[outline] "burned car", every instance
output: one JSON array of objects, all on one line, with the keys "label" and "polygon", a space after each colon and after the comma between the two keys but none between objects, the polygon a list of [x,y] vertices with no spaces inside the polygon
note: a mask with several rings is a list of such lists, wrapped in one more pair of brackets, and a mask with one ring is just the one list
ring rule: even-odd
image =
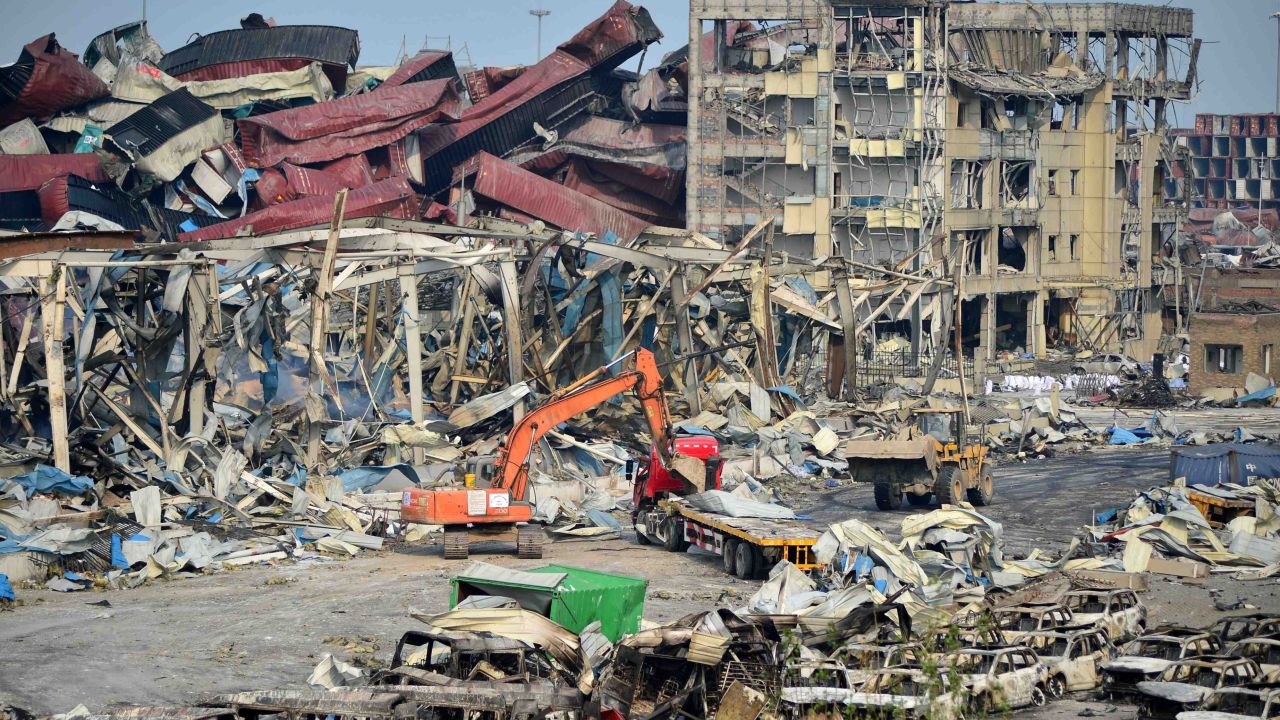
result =
[{"label": "burned car", "polygon": [[1029,632],[1050,630],[1061,627],[1078,624],[1074,620],[1071,610],[1060,604],[1052,603],[1030,604],[1001,608],[993,610],[993,618],[1009,642],[1020,643],[1022,636]]},{"label": "burned car", "polygon": [[406,632],[397,643],[389,670],[374,678],[381,683],[402,685],[431,683],[432,675],[462,680],[536,679],[551,680],[566,680],[550,662],[544,653],[518,640],[488,634],[456,631],[429,630]]},{"label": "burned car", "polygon": [[1144,717],[1170,719],[1185,710],[1197,709],[1213,691],[1228,687],[1246,685],[1261,679],[1263,673],[1252,659],[1220,656],[1203,656],[1185,659],[1174,663],[1165,669],[1156,680],[1138,682],[1137,688],[1141,713]]},{"label": "burned car", "polygon": [[1113,642],[1118,643],[1131,639],[1145,632],[1148,613],[1134,591],[1126,589],[1107,590],[1076,590],[1065,593],[1060,602],[1072,611],[1075,624],[1096,624],[1105,629]]},{"label": "burned car", "polygon": [[1046,688],[1052,698],[1058,698],[1069,692],[1094,690],[1102,683],[1101,664],[1113,658],[1116,652],[1104,630],[1093,626],[1074,626],[1052,630],[1030,632],[1022,635],[1022,643],[1036,650],[1040,658],[1049,668],[1049,678]]},{"label": "burned car", "polygon": [[1206,632],[1185,628],[1162,628],[1160,631],[1137,638],[1123,647],[1117,657],[1102,664],[1103,679],[1102,688],[1106,693],[1114,696],[1135,692],[1138,682],[1154,679],[1170,665],[1185,658],[1212,654],[1220,650],[1222,645],[1217,636]]},{"label": "burned car", "polygon": [[1047,702],[1048,666],[1029,648],[1022,646],[1005,646],[994,648],[967,648],[943,656],[940,664],[959,673],[970,698],[971,707],[978,712],[988,714],[1000,709],[1015,709],[1030,706],[1042,706]]},{"label": "burned car", "polygon": [[1280,688],[1272,687],[1230,687],[1213,691],[1203,702],[1200,709],[1180,712],[1176,716],[1176,720],[1280,720]]},{"label": "burned car", "polygon": [[1280,635],[1280,614],[1270,613],[1252,613],[1250,614],[1224,617],[1215,623],[1209,630],[1220,638],[1223,643],[1229,643],[1253,637],[1260,637],[1270,635]]},{"label": "burned car", "polygon": [[1226,654],[1236,657],[1243,657],[1251,659],[1258,663],[1264,676],[1280,676],[1280,633],[1266,637],[1252,637],[1240,640],[1228,647]]},{"label": "burned car", "polygon": [[961,688],[947,688],[947,675],[931,679],[922,669],[890,668],[873,671],[858,690],[814,687],[802,688],[783,688],[781,695],[786,714],[795,717],[836,717],[847,716],[877,718],[927,718],[931,720],[955,720],[962,716]]}]

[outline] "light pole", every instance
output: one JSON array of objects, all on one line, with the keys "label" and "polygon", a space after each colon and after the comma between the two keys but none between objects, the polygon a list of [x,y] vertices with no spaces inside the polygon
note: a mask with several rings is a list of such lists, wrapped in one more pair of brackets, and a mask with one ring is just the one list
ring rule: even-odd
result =
[{"label": "light pole", "polygon": [[1276,92],[1276,113],[1280,115],[1280,12],[1272,13],[1271,17],[1277,21],[1277,69]]},{"label": "light pole", "polygon": [[543,18],[551,14],[551,10],[541,9],[533,9],[528,12],[537,18],[537,55],[535,59],[535,63],[541,60],[542,55],[541,46],[541,28]]}]

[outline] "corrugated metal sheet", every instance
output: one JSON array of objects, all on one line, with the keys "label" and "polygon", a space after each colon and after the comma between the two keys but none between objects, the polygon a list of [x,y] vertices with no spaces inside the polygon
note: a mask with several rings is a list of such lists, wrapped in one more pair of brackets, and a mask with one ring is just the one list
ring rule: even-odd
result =
[{"label": "corrugated metal sheet", "polygon": [[35,231],[48,227],[42,217],[38,194],[34,189],[8,192],[0,192],[0,228],[16,231]]},{"label": "corrugated metal sheet", "polygon": [[[330,220],[333,210],[334,195],[323,195],[299,199],[251,213],[242,218],[227,221],[181,235],[179,239],[184,242],[192,242],[232,237],[249,228],[256,234],[281,231],[325,223]],[[417,218],[420,200],[406,179],[397,177],[354,190],[348,194],[345,213],[346,218],[387,216],[405,219]]]},{"label": "corrugated metal sheet", "polygon": [[603,117],[593,116],[575,120],[571,127],[561,133],[560,140],[548,150],[517,154],[506,159],[543,175],[552,172],[571,156],[592,160],[591,169],[609,179],[670,204],[675,204],[683,193],[686,162],[686,134],[683,126],[650,123],[636,124]]},{"label": "corrugated metal sheet", "polygon": [[[265,60],[301,60],[294,67],[255,71],[255,73],[297,69],[314,60],[329,65],[354,67],[359,56],[359,40],[357,31],[341,27],[310,25],[291,25],[274,27],[227,30],[202,36],[187,45],[166,54],[160,60],[161,70],[180,79],[212,80],[236,77],[241,63]],[[199,77],[185,77],[202,70],[206,71]],[[209,71],[217,71],[211,77]],[[335,87],[344,87],[340,82]]]},{"label": "corrugated metal sheet", "polygon": [[480,152],[502,155],[536,138],[532,123],[539,122],[544,127],[554,128],[586,110],[593,93],[587,67],[567,55],[555,54],[527,71],[504,88],[463,112],[460,122],[431,128],[421,134],[425,184],[429,193],[433,194],[448,187],[454,168]]},{"label": "corrugated metal sheet", "polygon": [[630,188],[598,173],[587,160],[573,159],[568,165],[563,182],[564,186],[600,201],[652,224],[670,227],[683,227],[683,220],[678,210],[671,204]]},{"label": "corrugated metal sheet", "polygon": [[377,88],[380,89],[439,79],[458,79],[459,75],[451,52],[435,51],[426,51],[411,58],[404,63]]},{"label": "corrugated metal sheet", "polygon": [[481,151],[502,156],[535,138],[533,123],[537,120],[543,127],[555,128],[585,110],[592,93],[591,73],[596,70],[606,74],[622,62],[662,36],[645,11],[622,0],[618,1],[609,11],[585,27],[572,39],[505,86],[464,111],[460,123],[433,129],[423,134],[422,148],[425,184],[431,194],[444,190],[452,178],[454,168]]},{"label": "corrugated metal sheet", "polygon": [[38,189],[43,219],[51,225],[67,212],[76,211],[86,212],[109,220],[126,229],[136,230],[151,226],[147,216],[135,208],[130,197],[107,183],[95,183],[84,178],[72,175],[49,180]]},{"label": "corrugated metal sheet", "polygon": [[57,112],[107,95],[109,91],[106,85],[86,67],[79,62],[75,54],[61,47],[57,42],[54,33],[40,37],[26,45],[15,63],[0,68],[0,127],[28,117],[45,119]]},{"label": "corrugated metal sheet", "polygon": [[630,242],[648,227],[648,223],[611,206],[522,169],[487,153],[482,153],[473,161],[476,170],[472,188],[475,194],[541,219],[564,230],[591,233],[599,236],[610,230],[617,234],[624,242]]},{"label": "corrugated metal sheet", "polygon": [[512,66],[510,67],[486,67],[467,73],[463,77],[468,94],[473,103],[477,103],[503,87],[521,75],[527,68],[523,66]]},{"label": "corrugated metal sheet", "polygon": [[454,80],[432,80],[344,98],[321,104],[290,109],[240,120],[241,143],[246,160],[257,167],[266,167],[285,161],[296,163],[312,163],[330,160],[388,145],[431,123],[456,120],[462,107]]},{"label": "corrugated metal sheet", "polygon": [[591,66],[604,70],[613,70],[649,44],[660,40],[663,36],[645,8],[633,5],[625,0],[619,0],[602,16],[586,26],[568,41],[559,46],[558,50],[568,54]]},{"label": "corrugated metal sheet", "polygon": [[35,190],[50,179],[75,174],[94,182],[105,182],[109,180],[97,154],[55,154],[53,155],[0,155],[0,192]]},{"label": "corrugated metal sheet", "polygon": [[157,151],[166,143],[185,130],[218,115],[218,110],[196,98],[184,88],[168,94],[112,126],[110,134],[112,140],[120,147],[136,151],[138,155],[145,157]]},{"label": "corrugated metal sheet", "polygon": [[256,184],[256,191],[260,199],[269,206],[291,201],[303,197],[319,195],[333,195],[342,188],[352,189],[367,186],[373,182],[371,166],[362,154],[337,161],[324,169],[305,168],[289,163],[282,163],[278,167],[265,170]]}]

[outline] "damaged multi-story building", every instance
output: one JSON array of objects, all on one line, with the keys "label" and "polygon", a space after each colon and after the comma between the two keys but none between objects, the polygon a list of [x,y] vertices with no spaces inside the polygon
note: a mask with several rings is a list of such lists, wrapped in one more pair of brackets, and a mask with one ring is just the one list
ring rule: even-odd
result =
[{"label": "damaged multi-story building", "polygon": [[[775,217],[773,248],[805,259],[845,258],[853,268],[879,267],[932,281],[873,292],[854,303],[862,345],[896,334],[910,340],[914,351],[935,348],[958,325],[964,347],[980,363],[1016,350],[1041,356],[1057,343],[1148,357],[1160,347],[1163,274],[1177,269],[1163,259],[1186,214],[1185,188],[1171,168],[1186,163],[1167,139],[1170,103],[1190,97],[1199,45],[1192,35],[1192,11],[1160,6],[1105,3],[952,3],[935,0],[823,1],[691,0],[687,203],[688,227],[733,243],[763,218]],[[947,286],[956,277],[961,296],[959,323],[947,322]],[[841,283],[843,274],[819,276],[820,282]],[[854,290],[876,286],[854,277]]]}]

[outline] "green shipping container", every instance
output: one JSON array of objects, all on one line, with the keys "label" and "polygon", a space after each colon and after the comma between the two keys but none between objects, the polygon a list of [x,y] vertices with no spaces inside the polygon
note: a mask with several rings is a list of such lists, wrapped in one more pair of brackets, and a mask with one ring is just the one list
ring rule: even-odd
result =
[{"label": "green shipping container", "polygon": [[561,565],[551,565],[528,571],[513,570],[479,562],[452,579],[451,607],[473,596],[500,596],[515,599],[523,608],[542,614],[576,634],[596,620],[601,621],[601,631],[611,642],[617,642],[622,635],[639,631],[647,585],[645,579]]}]

